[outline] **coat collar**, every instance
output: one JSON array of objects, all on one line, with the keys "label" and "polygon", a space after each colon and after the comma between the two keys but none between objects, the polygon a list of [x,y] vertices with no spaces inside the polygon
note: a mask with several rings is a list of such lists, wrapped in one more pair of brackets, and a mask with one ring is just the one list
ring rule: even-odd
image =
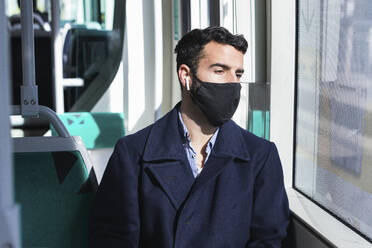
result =
[{"label": "coat collar", "polygon": [[179,160],[185,158],[185,152],[182,145],[184,142],[184,137],[181,136],[180,129],[180,125],[178,119],[177,109],[181,103],[178,103],[172,110],[159,120],[154,123],[149,134],[147,142],[145,148],[143,158],[144,161],[150,161],[173,160]]},{"label": "coat collar", "polygon": [[[180,101],[171,111],[158,121],[154,123],[149,135],[146,145],[143,157],[144,161],[180,160],[185,159],[185,152],[183,147],[184,139],[181,134],[180,129],[181,128],[178,117],[178,109],[181,103]],[[245,141],[243,137],[243,130],[232,121],[230,120],[221,126],[212,152],[214,156],[232,157],[247,161],[250,160],[250,155]]]},{"label": "coat collar", "polygon": [[221,126],[214,146],[205,167],[197,179],[195,180],[192,174],[190,166],[184,166],[188,163],[184,148],[182,144],[186,141],[182,133],[182,127],[179,122],[178,111],[179,104],[160,120],[154,123],[148,137],[143,156],[143,161],[147,164],[146,168],[156,179],[168,196],[175,209],[179,209],[187,198],[191,198],[195,199],[195,192],[199,189],[206,183],[220,174],[227,165],[237,158],[246,161],[251,159],[243,137],[243,130],[232,121],[230,121]]}]

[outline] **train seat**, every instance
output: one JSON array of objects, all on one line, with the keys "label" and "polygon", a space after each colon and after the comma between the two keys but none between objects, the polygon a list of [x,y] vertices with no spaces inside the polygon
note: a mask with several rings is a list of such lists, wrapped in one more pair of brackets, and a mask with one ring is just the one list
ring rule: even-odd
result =
[{"label": "train seat", "polygon": [[[81,136],[82,139],[88,151],[97,176],[98,182],[100,182],[109,158],[118,139],[125,135],[124,117],[122,113],[94,112],[68,112],[59,115],[59,117],[71,135],[76,136]],[[52,128],[52,135],[56,135],[56,133]]]},{"label": "train seat", "polygon": [[[89,170],[91,168],[87,151],[80,148],[83,144],[80,137],[25,137],[13,139],[15,149],[14,158],[15,200],[21,205],[22,239],[23,247],[53,247],[57,248],[74,247],[87,247],[88,223],[93,198],[98,185],[94,170]],[[32,149],[24,148],[28,144],[39,144]]]}]

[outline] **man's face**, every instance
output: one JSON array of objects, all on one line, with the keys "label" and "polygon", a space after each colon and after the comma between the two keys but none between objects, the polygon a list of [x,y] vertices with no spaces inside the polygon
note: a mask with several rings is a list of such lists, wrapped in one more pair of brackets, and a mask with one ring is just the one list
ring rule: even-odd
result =
[{"label": "man's face", "polygon": [[211,42],[206,45],[202,51],[202,56],[199,61],[197,72],[197,77],[202,81],[217,83],[240,82],[241,77],[244,72],[243,65],[243,53],[236,49],[231,45],[221,44],[215,42]]}]

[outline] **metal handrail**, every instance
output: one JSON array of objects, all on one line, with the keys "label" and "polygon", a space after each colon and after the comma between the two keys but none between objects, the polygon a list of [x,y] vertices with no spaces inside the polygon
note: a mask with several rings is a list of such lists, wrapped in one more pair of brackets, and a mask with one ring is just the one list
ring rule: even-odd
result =
[{"label": "metal handrail", "polygon": [[23,82],[23,86],[35,86],[35,70],[34,41],[33,18],[33,5],[32,1],[26,1],[22,0],[21,3],[21,10],[22,44],[22,60]]},{"label": "metal handrail", "polygon": [[26,117],[27,116],[36,117],[39,115],[38,110],[39,101],[38,98],[38,88],[35,82],[35,64],[34,41],[33,14],[33,10],[32,1],[22,0],[21,3],[21,23],[22,31],[21,29],[22,51],[22,84],[20,88],[21,100],[20,104],[22,116]]},{"label": "metal handrail", "polygon": [[[43,117],[47,119],[52,125],[53,126],[60,137],[70,137],[70,135],[68,131],[64,125],[55,112],[51,109],[45,106],[41,105],[39,105],[39,113],[40,117]],[[11,109],[11,115],[21,115],[21,107],[18,105],[13,105]]]},{"label": "metal handrail", "polygon": [[20,90],[21,100],[20,104],[21,108],[20,108],[22,116],[29,116],[38,117],[38,88],[35,82],[35,66],[34,43],[33,16],[33,5],[32,1],[26,0],[20,1],[21,6],[21,25],[22,57],[22,61],[23,81]]}]

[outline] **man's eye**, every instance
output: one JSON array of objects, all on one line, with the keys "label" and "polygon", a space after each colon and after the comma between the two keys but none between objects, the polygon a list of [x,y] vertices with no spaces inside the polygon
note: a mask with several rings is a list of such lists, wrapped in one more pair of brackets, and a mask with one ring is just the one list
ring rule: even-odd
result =
[{"label": "man's eye", "polygon": [[242,74],[236,74],[237,77],[240,78],[242,77]]},{"label": "man's eye", "polygon": [[225,72],[222,70],[215,70],[215,73],[219,74],[223,74]]}]

